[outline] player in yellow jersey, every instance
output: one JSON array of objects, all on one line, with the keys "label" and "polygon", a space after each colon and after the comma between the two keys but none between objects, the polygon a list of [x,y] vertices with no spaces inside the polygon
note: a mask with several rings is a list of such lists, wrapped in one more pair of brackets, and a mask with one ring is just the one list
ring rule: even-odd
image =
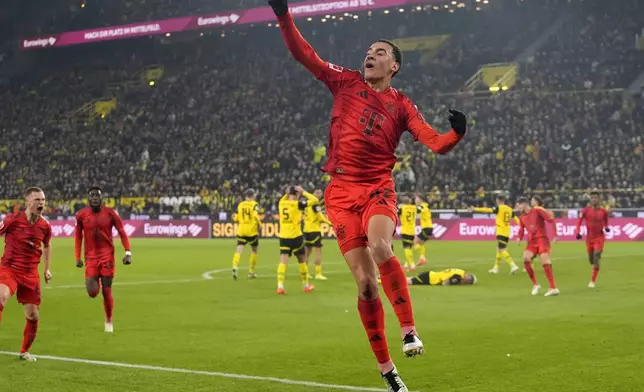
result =
[{"label": "player in yellow jersey", "polygon": [[499,273],[500,261],[503,260],[509,265],[511,274],[515,273],[520,269],[514,262],[507,249],[508,242],[510,237],[511,228],[510,226],[512,219],[518,224],[519,222],[512,208],[506,204],[506,198],[502,195],[498,195],[496,199],[497,206],[493,208],[480,208],[470,207],[470,212],[485,213],[492,213],[496,214],[496,229],[497,249],[495,263],[493,268],[489,270],[490,273],[495,274]]},{"label": "player in yellow jersey", "polygon": [[413,285],[472,285],[476,283],[477,279],[475,275],[467,273],[461,269],[447,269],[439,272],[429,271],[423,272],[417,276],[408,278],[408,284]]},{"label": "player in yellow jersey", "polygon": [[257,277],[255,270],[257,259],[257,253],[259,241],[259,227],[261,223],[259,216],[259,206],[256,200],[256,192],[252,189],[245,190],[245,200],[239,203],[236,214],[233,220],[238,223],[237,236],[237,248],[233,257],[232,266],[233,279],[237,280],[238,276],[238,268],[242,253],[245,245],[251,245],[251,251],[248,278],[253,279]]},{"label": "player in yellow jersey", "polygon": [[[298,260],[300,272],[300,276],[303,286],[303,291],[308,292],[313,291],[315,287],[309,283],[308,272],[308,268],[305,257],[304,240],[301,226],[302,218],[302,211],[306,208],[307,204],[316,198],[299,186],[288,188],[286,194],[279,200],[279,233],[280,261],[277,271],[277,294],[286,294],[284,284],[288,260],[290,256],[294,254]],[[303,195],[307,200],[306,201],[300,200]]]},{"label": "player in yellow jersey", "polygon": [[405,255],[405,269],[409,271],[415,271],[416,267],[413,256],[413,245],[416,232],[416,221],[417,215],[421,208],[411,203],[411,198],[408,196],[402,196],[402,203],[398,209],[398,213],[401,224],[401,234],[403,250]]},{"label": "player in yellow jersey", "polygon": [[305,258],[308,267],[309,259],[311,253],[315,253],[315,280],[328,280],[322,273],[322,242],[321,223],[331,224],[327,217],[322,212],[322,204],[320,200],[324,194],[320,188],[313,191],[313,198],[309,199],[305,210],[304,230],[305,252]]},{"label": "player in yellow jersey", "polygon": [[418,251],[420,255],[417,266],[421,266],[426,264],[426,250],[425,243],[433,236],[433,225],[431,211],[429,204],[422,199],[419,195],[416,195],[415,200],[416,207],[418,205],[420,218],[421,232],[414,238],[414,249]]}]

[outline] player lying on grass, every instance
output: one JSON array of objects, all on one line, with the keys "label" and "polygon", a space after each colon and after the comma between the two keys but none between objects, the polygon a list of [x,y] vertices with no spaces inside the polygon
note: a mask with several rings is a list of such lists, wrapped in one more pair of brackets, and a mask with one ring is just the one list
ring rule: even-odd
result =
[{"label": "player lying on grass", "polygon": [[391,248],[397,217],[395,185],[392,178],[392,170],[396,160],[394,152],[403,133],[407,131],[436,153],[445,154],[455,147],[467,131],[467,118],[462,112],[450,110],[449,120],[453,130],[441,135],[428,124],[411,100],[391,86],[392,78],[400,71],[402,64],[402,51],[390,41],[381,40],[371,45],[366,51],[363,62],[364,73],[335,65],[321,59],[296,28],[286,0],[268,0],[278,20],[285,43],[293,56],[299,62],[329,89],[334,98],[329,136],[328,158],[323,170],[330,174],[332,179],[325,192],[325,203],[329,219],[333,225],[341,252],[351,271],[357,286],[359,314],[388,392],[408,392],[391,359],[385,331],[385,317],[376,279],[376,265],[382,277],[383,289],[397,316],[401,330],[404,354],[409,357],[422,354],[424,349],[415,326],[411,299],[404,270]]},{"label": "player lying on grass", "polygon": [[592,272],[591,279],[588,285],[589,288],[594,288],[600,268],[600,260],[604,249],[605,237],[604,232],[609,233],[610,229],[608,226],[608,211],[601,207],[601,199],[598,192],[592,192],[590,195],[590,206],[586,207],[582,210],[576,226],[576,235],[577,239],[582,239],[581,228],[582,223],[585,219],[587,228],[586,243],[587,252],[589,261],[592,267]]},{"label": "player lying on grass", "polygon": [[507,250],[507,246],[509,241],[511,228],[510,224],[513,218],[517,224],[520,221],[515,217],[513,209],[506,204],[506,198],[502,195],[498,195],[496,199],[497,206],[493,208],[469,207],[470,212],[485,213],[494,213],[496,216],[496,231],[497,249],[495,263],[492,269],[489,270],[490,273],[495,274],[499,273],[500,261],[503,260],[510,266],[510,273],[513,274],[517,272],[520,268],[515,264]]},{"label": "player lying on grass", "polygon": [[[87,293],[91,298],[95,298],[102,291],[105,319],[104,332],[113,333],[113,318],[114,300],[112,294],[112,287],[115,271],[115,250],[112,233],[113,229],[117,231],[126,254],[123,259],[123,265],[131,265],[131,249],[129,239],[119,215],[114,209],[103,206],[102,191],[99,187],[91,187],[88,192],[89,206],[83,208],[76,215],[75,247],[76,267],[81,268],[85,265],[85,280]],[[81,250],[83,242],[85,242],[84,250],[85,264],[81,257]]]},{"label": "player lying on grass", "polygon": [[36,338],[39,322],[39,309],[41,302],[41,291],[38,267],[42,255],[44,260],[44,277],[46,284],[53,278],[50,270],[51,258],[51,225],[41,216],[45,206],[45,195],[40,188],[32,187],[25,190],[25,210],[16,214],[10,214],[0,221],[0,236],[5,235],[5,246],[0,265],[0,322],[2,318],[2,313],[8,301],[13,295],[17,295],[17,301],[23,305],[26,321],[20,353],[20,360],[36,361],[36,358],[30,355],[29,350]]},{"label": "player lying on grass", "polygon": [[544,296],[555,296],[559,294],[559,290],[556,286],[550,258],[551,247],[546,227],[546,223],[550,224],[554,232],[553,241],[556,241],[556,226],[553,213],[543,208],[543,200],[538,196],[533,196],[528,202],[528,198],[518,198],[516,205],[516,209],[522,213],[520,217],[520,226],[517,241],[520,245],[526,229],[528,233],[528,243],[523,255],[524,267],[533,284],[532,295],[538,295],[540,290],[540,286],[537,281],[532,265],[532,261],[537,255],[540,258],[544,271],[549,283],[549,289]]},{"label": "player lying on grass", "polygon": [[446,269],[438,272],[432,271],[425,271],[414,277],[410,277],[407,279],[409,284],[414,285],[472,285],[477,283],[477,279],[475,275],[467,273],[461,269]]}]

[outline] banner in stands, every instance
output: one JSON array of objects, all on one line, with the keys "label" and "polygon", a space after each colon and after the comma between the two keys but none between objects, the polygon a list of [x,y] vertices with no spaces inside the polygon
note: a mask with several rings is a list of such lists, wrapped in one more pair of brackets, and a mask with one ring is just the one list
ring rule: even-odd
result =
[{"label": "banner in stands", "polygon": [[[251,9],[222,12],[206,15],[181,17],[155,21],[148,21],[139,23],[60,33],[27,38],[20,41],[20,48],[24,50],[49,48],[145,36],[159,35],[169,33],[210,28],[220,28],[226,26],[275,21],[275,17],[270,7],[260,7]],[[318,0],[295,3],[291,3],[290,10],[294,17],[301,17],[359,11],[390,7],[436,2],[439,0]]]},{"label": "banner in stands", "polygon": [[[448,219],[450,220],[440,219],[434,220],[433,235],[434,239],[459,241],[468,240],[476,241],[481,240],[493,240],[496,236],[495,221],[469,218]],[[609,223],[612,232],[606,234],[607,240],[616,241],[644,241],[644,219],[628,218],[612,218]],[[557,234],[560,241],[576,241],[575,235],[576,219],[559,219],[556,221],[557,227]],[[212,238],[235,238],[237,231],[237,223],[212,223]],[[279,223],[263,223],[260,230],[260,236],[266,238],[277,238],[279,231]],[[335,238],[335,234],[332,228],[323,223],[322,228],[322,237],[329,239]],[[516,238],[519,226],[512,226],[511,238]],[[395,238],[399,238],[400,228],[398,226]],[[586,227],[582,226],[582,234],[586,235]],[[420,233],[420,226],[415,230]]]},{"label": "banner in stands", "polygon": [[[134,220],[123,220],[124,228],[130,238],[210,238],[210,221],[176,220],[161,221],[157,220],[144,221]],[[50,221],[53,237],[73,237],[75,232],[75,225],[74,221]],[[112,233],[114,237],[119,236],[117,232],[114,228]]]}]

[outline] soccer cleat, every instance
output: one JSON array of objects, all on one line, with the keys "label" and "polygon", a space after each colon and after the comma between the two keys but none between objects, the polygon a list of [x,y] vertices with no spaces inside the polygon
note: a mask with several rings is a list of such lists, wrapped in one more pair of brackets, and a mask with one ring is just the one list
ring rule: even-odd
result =
[{"label": "soccer cleat", "polygon": [[488,271],[491,274],[497,274],[499,271],[500,270],[496,267],[494,267]]},{"label": "soccer cleat", "polygon": [[256,279],[258,277],[256,273],[252,272],[249,272],[248,275],[248,279]]},{"label": "soccer cleat", "polygon": [[113,333],[114,331],[113,324],[110,322],[105,322],[105,325],[104,332],[109,333]]},{"label": "soccer cleat", "polygon": [[324,281],[329,279],[323,275],[319,274],[321,275],[316,275],[315,278],[317,280],[322,280]]},{"label": "soccer cleat", "polygon": [[390,372],[381,375],[385,383],[387,388],[387,392],[409,392],[406,386],[402,380],[395,366]]},{"label": "soccer cleat", "polygon": [[313,279],[313,277],[309,272],[307,276],[309,280]]},{"label": "soccer cleat", "polygon": [[285,295],[286,293],[285,289],[283,288],[278,288],[277,290],[277,294],[280,295]]},{"label": "soccer cleat", "polygon": [[513,275],[518,271],[519,271],[519,268],[516,264],[511,267],[510,274]]},{"label": "soccer cleat", "polygon": [[422,355],[424,352],[424,347],[422,342],[419,338],[415,333],[407,333],[403,339],[403,352],[406,357],[414,357],[417,355]]},{"label": "soccer cleat", "polygon": [[536,284],[538,285],[533,285],[533,287],[531,293],[533,296],[538,295],[541,288],[540,285]]},{"label": "soccer cleat", "polygon": [[37,360],[37,358],[33,356],[28,352],[23,352],[25,353],[20,353],[20,360],[31,362],[36,362]]},{"label": "soccer cleat", "polygon": [[234,280],[237,280],[238,278],[238,270],[237,268],[233,268],[232,271],[232,276]]},{"label": "soccer cleat", "polygon": [[308,284],[303,287],[303,292],[307,293],[315,290],[315,286],[311,284]]},{"label": "soccer cleat", "polygon": [[550,289],[543,295],[547,297],[550,296],[556,296],[560,294],[559,290],[556,288],[552,289]]},{"label": "soccer cleat", "polygon": [[588,288],[596,288],[596,287],[595,283],[591,281],[590,283],[589,281]]},{"label": "soccer cleat", "polygon": [[419,265],[419,267],[427,264],[427,261],[425,257],[421,257],[418,262],[417,265],[418,267]]}]

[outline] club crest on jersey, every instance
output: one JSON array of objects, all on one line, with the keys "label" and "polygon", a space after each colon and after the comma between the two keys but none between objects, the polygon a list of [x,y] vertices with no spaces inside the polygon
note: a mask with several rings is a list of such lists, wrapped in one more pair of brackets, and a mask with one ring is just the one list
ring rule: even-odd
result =
[{"label": "club crest on jersey", "polygon": [[340,66],[330,63],[328,63],[329,68],[337,72],[342,72],[343,70],[344,69]]}]

